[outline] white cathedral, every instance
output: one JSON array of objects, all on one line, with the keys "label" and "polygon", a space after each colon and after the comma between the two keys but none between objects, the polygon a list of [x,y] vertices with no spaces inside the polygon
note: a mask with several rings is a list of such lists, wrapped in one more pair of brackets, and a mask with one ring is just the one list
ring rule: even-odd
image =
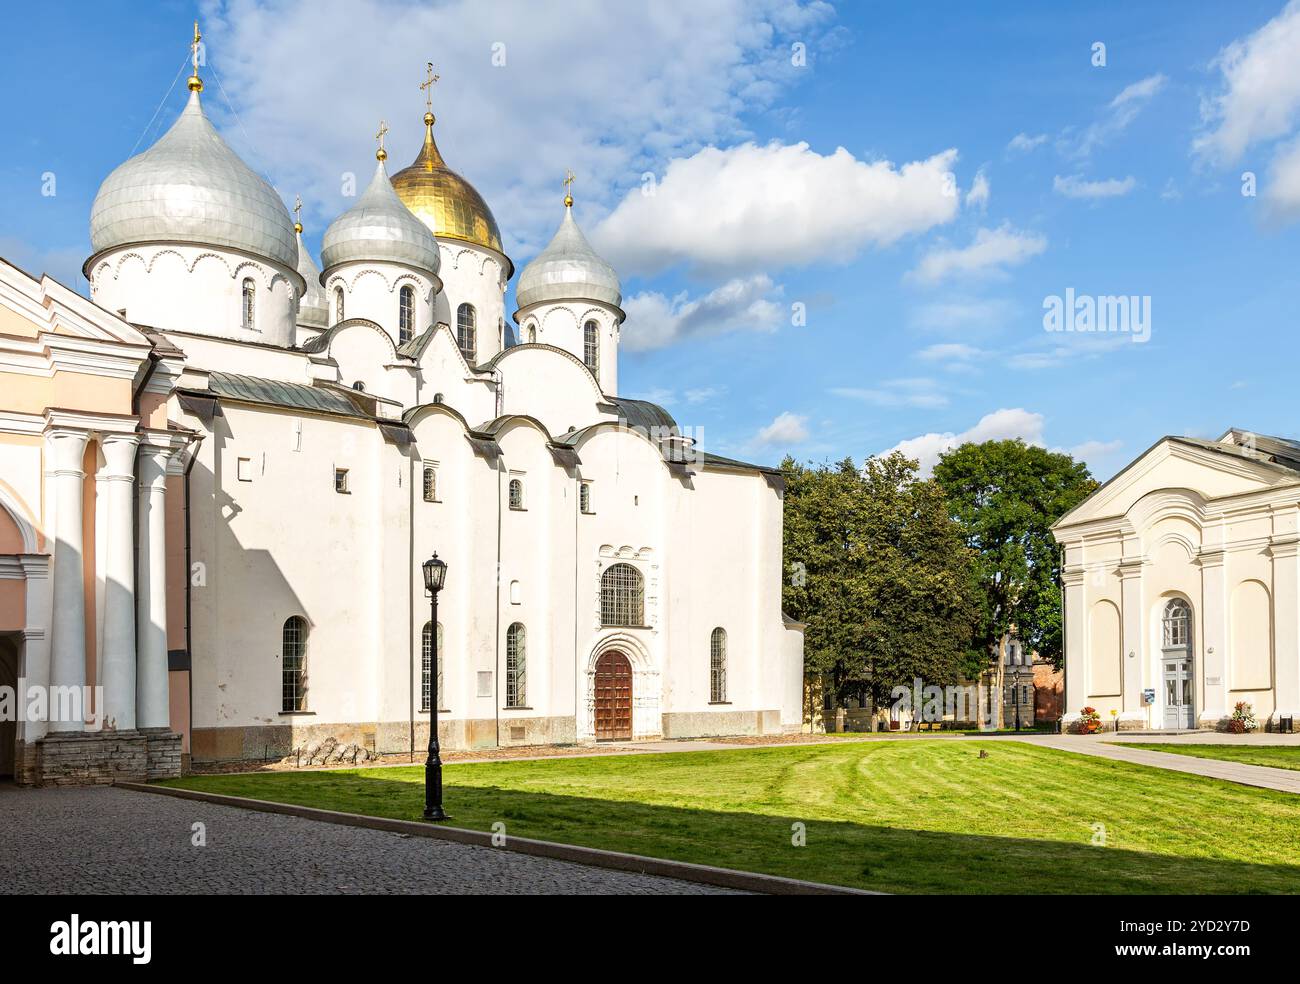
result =
[{"label": "white cathedral", "polygon": [[[32,783],[175,774],[181,763],[278,758],[329,737],[380,753],[420,751],[428,737],[431,692],[438,695],[441,741],[451,748],[784,733],[801,727],[803,627],[781,615],[783,485],[779,471],[703,452],[662,407],[618,395],[619,342],[625,318],[617,273],[593,251],[574,219],[568,194],[554,239],[519,273],[513,326],[505,321],[505,291],[514,270],[485,199],[441,158],[430,111],[416,161],[389,177],[382,142],[368,186],[326,230],[318,268],[282,198],[228,147],[204,113],[197,65],[186,108],[162,138],[107,176],[92,206],[89,302],[56,282],[0,264],[0,685],[101,688],[82,720],[20,720],[0,734],[0,769]],[[449,565],[434,627],[420,565],[435,552]]]}]

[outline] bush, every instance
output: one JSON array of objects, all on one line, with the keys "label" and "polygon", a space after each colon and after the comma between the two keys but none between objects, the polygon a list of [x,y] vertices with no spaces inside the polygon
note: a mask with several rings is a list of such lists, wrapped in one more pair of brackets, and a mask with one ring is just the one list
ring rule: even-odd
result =
[{"label": "bush", "polygon": [[1101,719],[1099,713],[1094,707],[1087,706],[1081,709],[1081,717],[1078,727],[1079,733],[1086,734],[1092,734],[1098,732],[1101,726]]}]

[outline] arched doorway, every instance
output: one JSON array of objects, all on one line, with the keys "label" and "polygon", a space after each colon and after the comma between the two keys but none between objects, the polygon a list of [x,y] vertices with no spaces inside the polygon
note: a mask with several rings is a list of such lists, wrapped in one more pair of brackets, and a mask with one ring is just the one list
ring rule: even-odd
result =
[{"label": "arched doorway", "polygon": [[595,736],[597,741],[628,740],[632,739],[632,671],[629,659],[622,652],[611,650],[601,655],[596,664],[594,689],[595,701],[594,716]]},{"label": "arched doorway", "polygon": [[1189,604],[1181,598],[1173,598],[1164,608],[1162,620],[1162,674],[1164,715],[1163,724],[1165,728],[1186,729],[1194,727],[1194,691],[1192,667],[1192,612]]},{"label": "arched doorway", "polygon": [[15,715],[0,715],[0,779],[13,777],[15,772],[17,725],[16,720],[4,720],[5,717],[16,717],[20,699],[16,692],[18,681],[18,656],[17,647],[12,637],[0,636],[0,688],[11,688],[15,695],[14,700]]}]

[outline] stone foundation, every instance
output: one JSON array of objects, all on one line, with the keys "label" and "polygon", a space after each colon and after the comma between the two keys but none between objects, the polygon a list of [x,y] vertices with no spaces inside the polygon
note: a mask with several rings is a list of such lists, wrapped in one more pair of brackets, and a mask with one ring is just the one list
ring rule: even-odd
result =
[{"label": "stone foundation", "polygon": [[670,712],[662,714],[662,734],[665,739],[768,735],[782,733],[779,710],[738,711],[726,710],[714,710],[694,712]]},{"label": "stone foundation", "polygon": [[30,743],[18,743],[15,776],[16,784],[28,786],[103,785],[118,781],[142,781],[179,777],[182,773],[181,736],[166,730],[154,731],[115,731],[54,733]]},{"label": "stone foundation", "polygon": [[182,748],[182,736],[166,729],[142,732],[146,740],[146,767],[148,780],[153,780],[180,777],[183,773]]}]

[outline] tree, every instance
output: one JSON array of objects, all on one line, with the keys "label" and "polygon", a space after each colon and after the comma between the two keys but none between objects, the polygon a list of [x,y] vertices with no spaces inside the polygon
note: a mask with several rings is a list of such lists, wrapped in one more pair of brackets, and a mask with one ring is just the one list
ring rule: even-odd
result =
[{"label": "tree", "polygon": [[998,643],[1013,627],[1023,643],[1060,668],[1062,655],[1059,578],[1061,555],[1049,527],[1099,486],[1083,463],[1064,453],[1050,452],[1017,439],[964,444],[942,456],[934,471],[934,481],[945,490],[952,516],[964,530],[966,543],[974,552],[982,596],[980,623],[971,640],[972,655],[984,665],[996,655]]},{"label": "tree", "polygon": [[805,667],[830,676],[839,695],[866,690],[877,703],[888,702],[894,686],[912,686],[915,677],[940,686],[957,681],[978,615],[978,591],[972,559],[941,490],[932,482],[916,480],[917,463],[896,452],[883,459],[870,459],[860,472],[849,458],[833,466],[804,467],[787,458],[783,465],[787,483],[785,495],[785,557],[790,570],[782,599],[786,610],[805,623]]}]

